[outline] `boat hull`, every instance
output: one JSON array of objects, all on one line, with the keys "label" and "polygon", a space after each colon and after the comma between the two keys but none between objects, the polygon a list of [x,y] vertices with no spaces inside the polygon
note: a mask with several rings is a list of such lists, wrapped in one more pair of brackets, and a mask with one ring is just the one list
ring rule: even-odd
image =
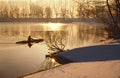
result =
[{"label": "boat hull", "polygon": [[33,43],[37,43],[45,41],[42,39],[34,39],[30,41],[30,42],[25,40],[16,42],[16,44],[22,44]]}]

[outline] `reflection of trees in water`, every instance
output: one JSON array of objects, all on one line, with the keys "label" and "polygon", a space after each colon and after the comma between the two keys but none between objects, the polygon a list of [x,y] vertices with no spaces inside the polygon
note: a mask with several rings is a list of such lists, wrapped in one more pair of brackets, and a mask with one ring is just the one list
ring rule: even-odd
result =
[{"label": "reflection of trees in water", "polygon": [[65,44],[66,32],[64,31],[46,31],[44,35],[44,39],[47,45],[51,51],[63,51],[65,48]]},{"label": "reflection of trees in water", "polygon": [[105,32],[104,31],[103,27],[99,26],[101,27],[95,26],[79,26],[78,31],[79,35],[78,35],[81,42],[83,42],[83,45],[85,41],[86,44],[91,42],[93,43],[96,43],[100,41],[100,39],[105,38],[104,35]]},{"label": "reflection of trees in water", "polygon": [[62,28],[66,30],[62,31],[42,31],[42,26],[27,26],[26,24],[22,26],[20,23],[17,27],[16,25],[18,24],[12,24],[9,26],[8,24],[3,26],[1,24],[0,29],[0,37],[1,35],[4,36],[21,36],[28,37],[28,35],[32,35],[30,36],[38,38],[43,38],[43,36],[46,43],[50,49],[50,50],[55,51],[60,51],[66,48],[70,49],[73,48],[79,47],[82,46],[86,46],[91,45],[98,42],[102,39],[105,38],[104,33],[103,27],[99,26],[102,24],[95,23],[81,22],[82,23],[69,24],[64,28]]},{"label": "reflection of trees in water", "polygon": [[[29,26],[23,26],[19,25],[21,26],[1,26],[0,29],[0,36],[25,36],[26,37],[30,35],[34,37],[43,37],[43,31],[33,30],[35,27],[34,28]],[[38,27],[37,29],[39,29]]]},{"label": "reflection of trees in water", "polygon": [[18,33],[17,28],[7,27],[0,27],[0,35],[7,36],[13,36],[19,34],[19,31]]},{"label": "reflection of trees in water", "polygon": [[34,37],[43,38],[44,34],[44,31],[31,31],[31,36]]},{"label": "reflection of trees in water", "polygon": [[54,51],[58,50],[56,51],[60,51],[66,48],[69,49],[70,49],[82,46],[87,46],[100,42],[100,40],[105,39],[105,36],[104,27],[100,25],[98,26],[94,25],[90,26],[88,24],[82,23],[80,24],[70,24],[70,26],[68,25],[67,29],[64,31],[46,31],[44,34],[44,39],[50,50]]},{"label": "reflection of trees in water", "polygon": [[102,27],[90,26],[84,26],[81,31],[81,28],[80,27],[79,32],[80,33],[83,35],[79,36],[81,39],[82,40],[84,40],[86,42],[92,40],[92,42],[97,42],[102,38],[100,37],[104,37],[104,29],[103,31]]},{"label": "reflection of trees in water", "polygon": [[74,48],[82,46],[86,46],[94,44],[100,42],[101,39],[105,39],[105,34],[104,27],[100,25],[99,26],[95,26],[94,24],[90,26],[90,25],[83,23],[79,23],[81,24],[70,26],[68,29],[68,35],[69,35],[67,39],[68,40],[68,44],[67,44],[69,48]]}]

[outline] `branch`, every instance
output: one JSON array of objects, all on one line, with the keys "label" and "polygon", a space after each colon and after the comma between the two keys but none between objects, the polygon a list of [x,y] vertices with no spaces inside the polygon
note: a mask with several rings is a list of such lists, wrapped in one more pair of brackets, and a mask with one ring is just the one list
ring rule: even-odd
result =
[{"label": "branch", "polygon": [[116,23],[111,11],[109,3],[109,0],[106,0],[107,5],[110,15],[112,18],[114,25]]}]

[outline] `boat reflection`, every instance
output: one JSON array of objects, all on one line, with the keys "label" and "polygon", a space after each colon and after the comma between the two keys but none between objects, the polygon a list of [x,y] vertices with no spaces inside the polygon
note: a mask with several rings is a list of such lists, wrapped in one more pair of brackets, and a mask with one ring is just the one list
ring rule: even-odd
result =
[{"label": "boat reflection", "polygon": [[28,44],[29,49],[30,48],[34,45],[30,42]]}]

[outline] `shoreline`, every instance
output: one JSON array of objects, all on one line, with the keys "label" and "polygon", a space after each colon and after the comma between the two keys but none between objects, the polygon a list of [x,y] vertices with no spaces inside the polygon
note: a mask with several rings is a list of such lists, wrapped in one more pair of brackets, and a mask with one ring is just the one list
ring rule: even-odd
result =
[{"label": "shoreline", "polygon": [[66,23],[79,22],[88,22],[88,21],[96,23],[97,22],[98,23],[102,23],[99,19],[93,18],[0,18],[0,23],[3,22],[37,22],[46,23],[50,22],[55,23]]}]

